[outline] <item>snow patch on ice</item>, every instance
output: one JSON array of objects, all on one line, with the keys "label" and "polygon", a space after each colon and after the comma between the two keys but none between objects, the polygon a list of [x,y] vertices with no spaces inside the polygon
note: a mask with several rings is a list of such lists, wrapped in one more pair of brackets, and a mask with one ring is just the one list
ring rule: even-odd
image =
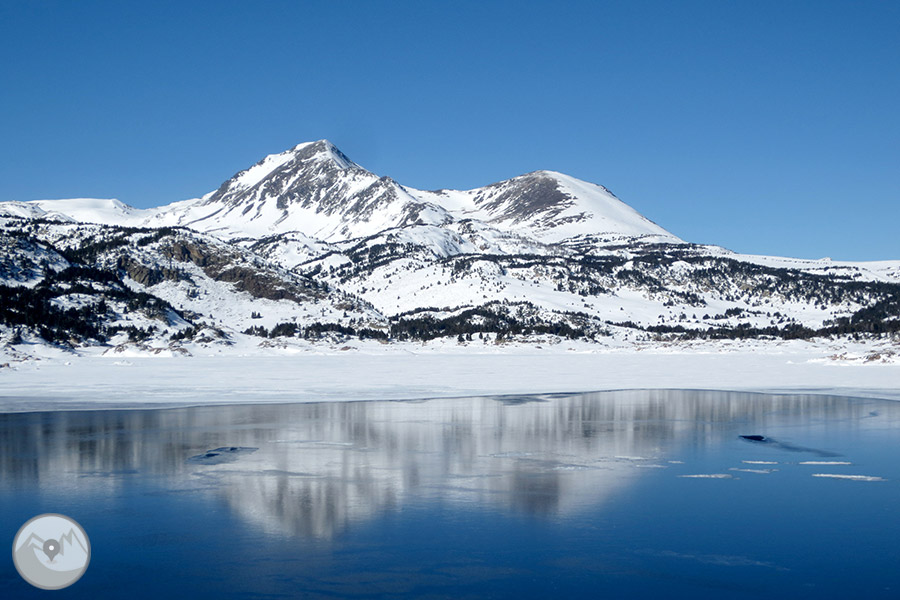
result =
[{"label": "snow patch on ice", "polygon": [[880,481],[887,481],[886,479],[877,476],[855,475],[832,474],[820,473],[812,474],[813,477],[824,478],[840,479],[844,480],[861,481],[873,482]]},{"label": "snow patch on ice", "polygon": [[751,473],[760,474],[771,474],[779,469],[761,469],[739,468],[734,467],[729,469],[731,471]]}]

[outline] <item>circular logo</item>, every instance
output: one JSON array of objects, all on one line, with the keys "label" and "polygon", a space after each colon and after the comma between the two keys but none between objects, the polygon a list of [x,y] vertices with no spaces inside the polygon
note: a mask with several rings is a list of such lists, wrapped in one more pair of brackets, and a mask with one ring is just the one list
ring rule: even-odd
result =
[{"label": "circular logo", "polygon": [[18,572],[27,582],[38,588],[50,590],[62,589],[71,585],[81,578],[90,561],[90,544],[86,532],[76,521],[64,515],[51,513],[37,516],[26,522],[19,530],[13,542],[13,561]]}]

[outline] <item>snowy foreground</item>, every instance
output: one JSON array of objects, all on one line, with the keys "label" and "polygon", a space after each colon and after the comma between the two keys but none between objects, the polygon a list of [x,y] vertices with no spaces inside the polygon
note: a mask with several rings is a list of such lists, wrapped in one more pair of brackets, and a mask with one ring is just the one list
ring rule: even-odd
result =
[{"label": "snowy foreground", "polygon": [[329,347],[301,345],[219,350],[211,348],[188,357],[126,351],[79,355],[47,352],[43,357],[18,360],[8,354],[0,359],[0,411],[129,407],[154,407],[216,403],[301,402],[412,399],[443,397],[662,388],[761,391],[850,395],[900,400],[900,355],[896,342],[865,344],[794,341],[758,343],[751,342],[615,348],[565,342],[550,346],[458,346],[451,344],[410,344],[385,346],[372,342]]}]

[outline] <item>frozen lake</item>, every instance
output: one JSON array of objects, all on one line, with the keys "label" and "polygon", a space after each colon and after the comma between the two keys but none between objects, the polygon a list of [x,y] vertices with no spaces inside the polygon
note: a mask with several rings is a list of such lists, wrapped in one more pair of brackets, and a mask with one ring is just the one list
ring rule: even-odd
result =
[{"label": "frozen lake", "polygon": [[[571,597],[826,597],[897,598],[900,594],[900,402],[827,396],[655,390],[578,394],[463,398],[416,401],[238,405],[142,410],[0,413],[0,534],[10,541],[24,521],[43,512],[63,513],[79,521],[90,537],[93,557],[85,576],[72,587],[55,593],[61,598],[129,597],[377,598],[382,597],[522,598]],[[0,598],[46,596],[21,580],[8,557],[0,569]],[[766,436],[758,442],[740,436]]]}]

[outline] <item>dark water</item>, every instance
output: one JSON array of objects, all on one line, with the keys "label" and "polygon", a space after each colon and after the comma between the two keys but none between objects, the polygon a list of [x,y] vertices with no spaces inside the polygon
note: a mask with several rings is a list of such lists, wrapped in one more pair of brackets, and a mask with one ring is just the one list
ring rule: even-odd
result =
[{"label": "dark water", "polygon": [[[256,598],[549,598],[597,597],[712,598],[900,598],[900,403],[830,397],[675,391],[651,391],[569,395],[362,403],[212,407],[162,410],[0,414],[0,537],[10,542],[26,519],[44,512],[62,512],[79,521],[90,535],[93,553],[89,570],[73,587],[53,593],[32,589],[17,576],[10,557],[0,560],[0,598],[60,597],[65,598],[251,597]],[[875,479],[837,479],[813,474],[862,476]],[[739,435],[766,435],[766,442],[751,442]],[[242,447],[236,452],[206,453],[221,447]]]}]

